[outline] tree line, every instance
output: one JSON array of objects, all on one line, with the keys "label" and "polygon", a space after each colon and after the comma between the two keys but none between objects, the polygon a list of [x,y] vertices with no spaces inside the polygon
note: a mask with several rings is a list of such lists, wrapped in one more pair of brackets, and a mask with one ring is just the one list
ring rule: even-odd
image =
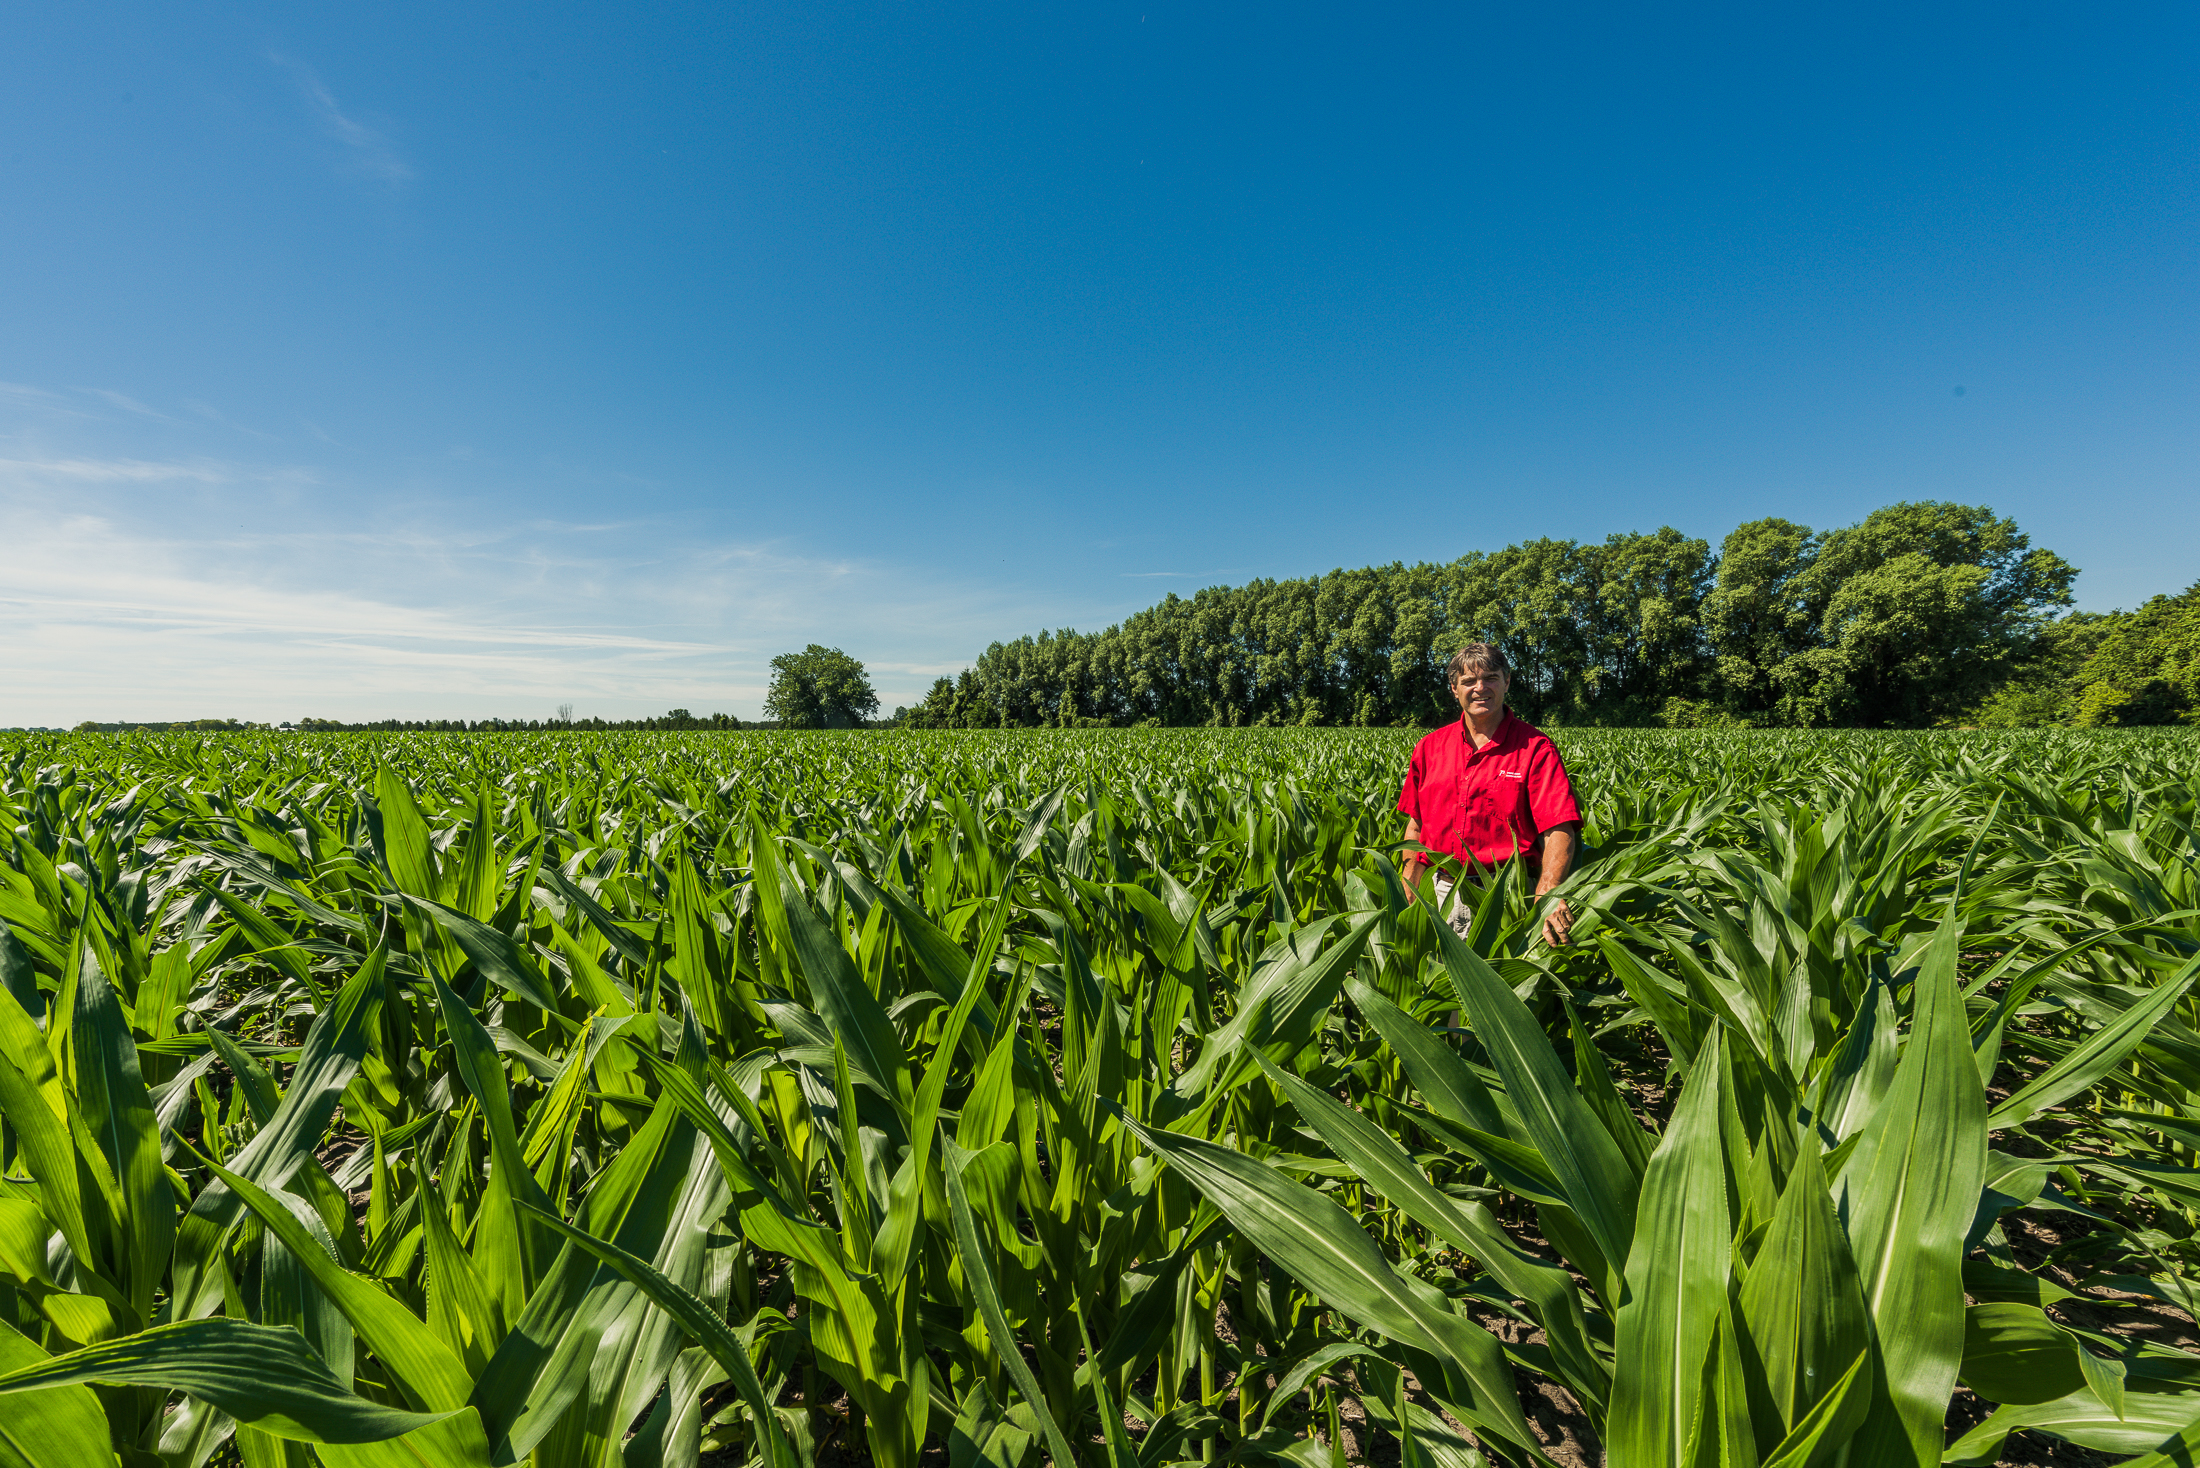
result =
[{"label": "tree line", "polygon": [[[1468,641],[1496,643],[1513,665],[1512,706],[1531,721],[1580,725],[1928,727],[1948,723],[2167,722],[2193,707],[2190,686],[2155,668],[2152,694],[2125,689],[2150,655],[2133,649],[2135,618],[2174,623],[2171,610],[2097,616],[2067,613],[2077,568],[1986,507],[1921,501],[1887,506],[1846,527],[1823,531],[1776,517],[1740,524],[1717,547],[1669,528],[1590,541],[1543,538],[1438,564],[1395,564],[1174,595],[1102,632],[1055,631],[992,644],[960,677],[939,679],[919,706],[897,710],[897,723],[938,728],[1116,725],[1431,725],[1456,714],[1443,686],[1448,657]],[[2112,647],[2130,668],[2109,669],[2086,670]]]},{"label": "tree line", "polygon": [[569,711],[564,716],[545,720],[492,718],[479,720],[455,719],[404,720],[395,718],[355,723],[310,717],[278,727],[299,732],[530,732],[571,730],[594,731],[727,731],[761,727],[724,712],[698,716],[681,707],[664,714],[634,719],[608,720],[598,717],[571,718]]}]

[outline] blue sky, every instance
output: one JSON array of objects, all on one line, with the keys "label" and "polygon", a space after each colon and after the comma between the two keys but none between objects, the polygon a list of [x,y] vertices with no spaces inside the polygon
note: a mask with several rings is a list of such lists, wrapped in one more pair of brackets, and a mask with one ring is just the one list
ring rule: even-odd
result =
[{"label": "blue sky", "polygon": [[997,640],[1052,626],[1102,627],[1171,590],[1667,524],[1710,538],[1761,514],[1832,527],[1904,497],[1987,502],[2081,566],[2080,604],[2123,607],[2199,578],[2200,12],[2184,5],[1730,8],[1125,5],[10,5],[0,84],[0,724],[185,717],[638,715],[674,706],[758,714],[772,654],[824,641],[865,659],[889,708]]}]

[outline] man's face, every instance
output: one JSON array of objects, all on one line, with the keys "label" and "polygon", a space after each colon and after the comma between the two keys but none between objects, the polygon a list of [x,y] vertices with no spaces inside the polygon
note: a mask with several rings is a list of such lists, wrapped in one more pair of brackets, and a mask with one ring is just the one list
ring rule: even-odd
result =
[{"label": "man's face", "polygon": [[1453,681],[1453,691],[1463,711],[1471,717],[1478,719],[1494,715],[1502,710],[1509,685],[1509,674],[1494,671],[1468,672],[1460,673]]}]

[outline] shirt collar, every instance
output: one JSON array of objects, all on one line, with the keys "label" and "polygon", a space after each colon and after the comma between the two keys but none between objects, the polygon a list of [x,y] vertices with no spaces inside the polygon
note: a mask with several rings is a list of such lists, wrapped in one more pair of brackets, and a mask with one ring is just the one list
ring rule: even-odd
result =
[{"label": "shirt collar", "polygon": [[1464,712],[1455,723],[1466,758],[1472,758],[1486,751],[1501,749],[1509,743],[1518,720],[1507,705],[1502,712],[1500,720],[1488,743],[1478,748],[1474,744],[1469,733]]}]

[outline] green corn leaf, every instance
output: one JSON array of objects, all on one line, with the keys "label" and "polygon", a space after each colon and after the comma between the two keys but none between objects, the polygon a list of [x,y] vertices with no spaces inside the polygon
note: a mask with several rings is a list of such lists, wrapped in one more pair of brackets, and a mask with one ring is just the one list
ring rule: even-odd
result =
[{"label": "green corn leaf", "polygon": [[447,1350],[461,1362],[468,1382],[479,1375],[503,1338],[505,1325],[494,1301],[450,1225],[443,1191],[428,1177],[424,1159],[418,1166],[417,1189],[425,1255],[428,1322]]},{"label": "green corn leaf", "polygon": [[63,1235],[78,1260],[97,1260],[77,1150],[69,1125],[71,1106],[45,1037],[12,994],[0,993],[0,1108],[14,1134],[18,1162],[38,1185],[43,1213]]},{"label": "green corn leaf", "polygon": [[444,930],[487,979],[514,996],[546,1012],[555,1012],[559,1004],[552,988],[533,961],[513,939],[473,917],[442,904],[407,894],[404,901]]},{"label": "green corn leaf", "polygon": [[779,904],[816,1010],[827,1026],[846,1045],[850,1063],[899,1108],[906,1119],[911,1101],[906,1059],[894,1026],[877,996],[870,991],[834,933],[819,918],[785,872],[776,852],[776,837],[759,827],[754,836],[758,881],[777,883]]},{"label": "green corn leaf", "polygon": [[1304,952],[1295,941],[1289,955],[1262,969],[1239,997],[1239,1011],[1209,1038],[1197,1061],[1178,1079],[1178,1089],[1187,1094],[1206,1091],[1210,1098],[1219,1098],[1257,1070],[1246,1049],[1256,1045],[1283,1059],[1303,1048],[1329,1009],[1383,914],[1371,912],[1354,916],[1338,940],[1317,955]]},{"label": "green corn leaf", "polygon": [[1931,1464],[1939,1459],[1946,1408],[1962,1358],[1964,1307],[1960,1269],[1966,1232],[1980,1200],[1986,1165],[1986,1105],[1971,1052],[1967,1019],[1956,983],[1961,921],[1952,910],[1932,939],[1916,981],[1912,1024],[1888,1091],[1841,1174],[1852,1249],[1880,1348],[1887,1410],[1874,1409],[1852,1448],[1877,1462]]},{"label": "green corn leaf", "polygon": [[1511,1294],[1529,1302],[1545,1329],[1553,1354],[1571,1390],[1600,1410],[1609,1394],[1609,1374],[1592,1350],[1582,1323],[1582,1301],[1566,1273],[1531,1257],[1514,1245],[1487,1210],[1466,1205],[1437,1190],[1403,1147],[1362,1114],[1261,1057],[1263,1070],[1343,1161],[1351,1163],[1374,1190],[1428,1230],[1474,1258]]},{"label": "green corn leaf", "polygon": [[439,976],[429,976],[459,1076],[479,1106],[488,1129],[495,1172],[502,1175],[513,1197],[533,1202],[547,1202],[525,1160],[511,1106],[511,1090],[503,1060],[489,1031]]},{"label": "green corn leaf", "polygon": [[743,1344],[718,1313],[636,1255],[570,1225],[547,1210],[532,1204],[522,1204],[542,1225],[626,1277],[707,1351],[734,1383],[764,1439],[766,1468],[794,1468],[795,1458]]},{"label": "green corn leaf", "polygon": [[1370,1358],[1379,1359],[1381,1355],[1373,1345],[1357,1340],[1331,1341],[1316,1347],[1282,1370],[1278,1377],[1262,1422],[1264,1432],[1280,1412],[1288,1411],[1298,1393],[1306,1390],[1320,1377],[1331,1374],[1331,1368],[1346,1360]]},{"label": "green corn leaf", "polygon": [[437,1414],[453,1413],[466,1405],[474,1381],[459,1358],[423,1323],[371,1281],[347,1271],[330,1256],[285,1205],[247,1179],[216,1164],[205,1163],[291,1255],[352,1326],[367,1347],[420,1409]]},{"label": "green corn leaf", "polygon": [[317,1008],[325,1004],[325,997],[312,974],[306,955],[293,935],[283,932],[264,913],[237,895],[219,887],[210,887],[211,894],[236,922],[253,946],[255,955],[281,971],[309,994]]},{"label": "green corn leaf", "polygon": [[1561,996],[1573,1046],[1576,1089],[1616,1143],[1639,1184],[1657,1140],[1635,1119],[1612,1079],[1610,1072],[1570,999]]},{"label": "green corn leaf", "polygon": [[1541,1154],[1564,1189],[1566,1201],[1609,1261],[1628,1259],[1636,1209],[1636,1182],[1619,1146],[1581,1098],[1542,1029],[1512,989],[1445,924],[1435,924],[1448,974],[1461,1004],[1505,1084],[1506,1095],[1520,1117],[1525,1137]]},{"label": "green corn leaf", "polygon": [[[587,1396],[598,1344],[634,1296],[633,1289],[589,1255],[566,1244],[549,1264],[487,1365],[476,1378],[468,1402],[480,1412],[489,1441],[501,1460],[525,1455],[558,1429],[566,1413]],[[680,1124],[680,1110],[662,1099],[598,1178],[586,1201],[585,1231],[598,1238],[609,1236],[624,1247],[657,1249],[665,1238],[693,1153],[681,1140],[695,1134]],[[585,1405],[574,1430],[585,1426]],[[527,1228],[538,1227],[530,1213]]]},{"label": "green corn leaf", "polygon": [[976,1303],[996,1353],[1041,1426],[1056,1468],[1074,1468],[1078,1461],[1049,1408],[1005,1315],[989,1256],[980,1239],[960,1174],[969,1156],[949,1140],[946,1144],[945,1186],[966,1285]]},{"label": "green corn leaf", "polygon": [[1446,1119],[1489,1135],[1503,1136],[1506,1129],[1496,1103],[1465,1061],[1439,1036],[1357,977],[1350,977],[1345,984],[1347,996],[1398,1057],[1430,1109]]},{"label": "green corn leaf", "polygon": [[544,865],[541,875],[566,901],[579,908],[596,930],[627,964],[629,973],[640,973],[649,966],[648,946],[642,939],[622,924],[579,885],[554,866]]},{"label": "green corn leaf", "polygon": [[[611,1349],[599,1347],[589,1367],[586,1395],[537,1451],[551,1461],[577,1444],[583,1461],[597,1462],[617,1453],[632,1426],[660,1395],[686,1344],[682,1327],[618,1269],[602,1270],[581,1309],[594,1314]],[[695,1130],[675,1114],[657,1163],[643,1179],[633,1207],[610,1235],[619,1248],[648,1260],[665,1277],[690,1292],[714,1288],[709,1260],[716,1243],[713,1231],[731,1198],[721,1171],[711,1165]],[[683,1015],[681,1046],[674,1065],[700,1073],[703,1033],[691,1006]],[[524,1227],[542,1230],[534,1215],[522,1214]]]},{"label": "green corn leaf", "polygon": [[[879,887],[879,894],[901,935],[905,947],[932,986],[951,1001],[959,999],[971,971],[972,956],[966,953],[891,881]],[[981,1000],[977,1014],[982,1034],[991,1037],[994,1017],[990,1003]],[[980,949],[981,957],[991,958]]]},{"label": "green corn leaf", "polygon": [[1834,1386],[1867,1343],[1870,1324],[1846,1236],[1834,1208],[1816,1139],[1805,1139],[1739,1296],[1739,1310],[1762,1373],[1761,1387],[1785,1431],[1794,1428]]},{"label": "green corn leaf", "polygon": [[2130,1007],[2089,1036],[1990,1112],[1985,1121],[1989,1129],[2019,1126],[2043,1112],[2085,1092],[2148,1039],[2153,1028],[2168,1014],[2200,975],[2200,958],[2196,958],[2142,1001]]},{"label": "green corn leaf", "polygon": [[2200,910],[2185,909],[2094,932],[2062,948],[2006,981],[2001,998],[1973,1027],[1974,1054],[1978,1062],[1982,1084],[1991,1084],[1998,1063],[2007,1022],[2030,998],[2035,988],[2066,962],[2129,932],[2172,923],[2200,914]]},{"label": "green corn leaf", "polygon": [[1762,1468],[1817,1468],[1831,1461],[1839,1448],[1851,1438],[1868,1410],[1871,1398],[1870,1353],[1860,1353],[1835,1383],[1762,1461]]},{"label": "green corn leaf", "polygon": [[[229,1170],[266,1188],[280,1189],[313,1152],[364,1056],[384,992],[383,979],[386,951],[379,946],[313,1021],[276,1114],[228,1162]],[[185,1216],[176,1237],[170,1317],[191,1317],[210,1307],[207,1294],[220,1288],[212,1267],[221,1238],[244,1211],[244,1203],[226,1186],[217,1182],[200,1193]]]},{"label": "green corn leaf", "polygon": [[1161,1349],[1176,1326],[1178,1283],[1202,1241],[1196,1236],[1180,1244],[1165,1260],[1149,1261],[1130,1274],[1140,1284],[1127,1309],[1122,1310],[1096,1360],[1096,1371],[1121,1379],[1126,1370],[1135,1374]]},{"label": "green corn leaf", "polygon": [[2195,1459],[2189,1454],[2200,1445],[2200,1393],[2133,1392],[2126,1397],[2123,1414],[2116,1414],[2089,1391],[2081,1391],[2048,1402],[1999,1406],[1987,1419],[1947,1447],[1939,1461],[1949,1464],[1991,1464],[2001,1457],[2006,1437],[2015,1431],[2041,1431],[2099,1453],[2148,1455],[2121,1468],[2187,1468]]},{"label": "green corn leaf", "polygon": [[[354,1380],[358,1358],[356,1331],[315,1282],[300,1254],[280,1240],[270,1245],[263,1236],[259,1257],[258,1324],[295,1327],[340,1381]],[[301,1226],[311,1251],[333,1262],[340,1248],[327,1224],[313,1204],[293,1194],[281,1194],[272,1199],[292,1215],[292,1221]],[[417,1400],[403,1403],[418,1410]]]},{"label": "green corn leaf", "polygon": [[[19,1392],[0,1406],[0,1468],[110,1468],[117,1462],[109,1443],[108,1423],[100,1402],[88,1385],[71,1384]],[[8,1323],[0,1322],[0,1377],[46,1365],[52,1358]]]},{"label": "green corn leaf", "polygon": [[1723,1031],[1715,1029],[1705,1037],[1672,1120],[1647,1169],[1626,1272],[1628,1299],[1617,1315],[1618,1357],[1605,1439],[1613,1468],[1664,1468],[1689,1462],[1687,1448],[1704,1392],[1705,1360],[1726,1304],[1730,1243],[1724,1159],[1719,1127],[1719,1097],[1725,1074],[1718,1060]]},{"label": "green corn leaf", "polygon": [[0,1374],[0,1395],[80,1383],[139,1386],[185,1391],[211,1402],[239,1421],[277,1437],[311,1444],[378,1443],[434,1424],[451,1414],[424,1414],[387,1407],[358,1397],[333,1376],[294,1328],[271,1328],[220,1317],[158,1327]]},{"label": "green corn leaf", "polygon": [[923,1204],[938,1116],[964,1029],[985,997],[984,970],[1003,939],[1014,906],[1006,892],[996,899],[955,1005],[942,1029],[939,1044],[918,1092],[910,1150],[891,1186],[883,1225],[872,1251],[872,1267],[886,1279],[900,1278],[907,1265],[923,1216]]},{"label": "green corn leaf", "polygon": [[230,1071],[245,1100],[247,1108],[255,1125],[264,1126],[271,1120],[280,1104],[281,1092],[268,1070],[218,1027],[210,1027],[204,1032],[211,1050]]},{"label": "green corn leaf", "polygon": [[30,953],[17,938],[7,922],[0,918],[0,986],[27,1012],[37,1012],[43,1010],[43,1002],[36,985],[35,967]]},{"label": "green corn leaf", "polygon": [[[2142,1433],[2153,1433],[2162,1417],[2180,1410],[2190,1411],[2196,1414],[2153,1450],[2124,1464],[2122,1468],[2189,1468],[2200,1459],[2200,1394],[2181,1394],[2159,1404],[2156,1412],[2147,1414],[2154,1420],[2138,1429]],[[2003,1414],[1998,1412],[1977,1431],[1982,1432]],[[1979,1462],[1984,1460],[1981,1456],[1947,1461]],[[2116,1424],[2122,1428],[2124,1415],[2119,1411]]]},{"label": "green corn leaf", "polygon": [[841,1160],[837,1175],[841,1217],[843,1251],[854,1271],[871,1273],[871,1249],[873,1238],[873,1217],[867,1182],[866,1158],[856,1101],[845,1049],[836,1033],[832,1050]]},{"label": "green corn leaf", "polygon": [[642,1050],[639,1057],[660,1087],[661,1097],[697,1127],[708,1142],[730,1186],[743,1202],[742,1224],[761,1247],[785,1254],[818,1271],[821,1277],[845,1279],[846,1269],[835,1232],[805,1215],[747,1161],[736,1138],[693,1078],[659,1057]]},{"label": "green corn leaf", "polygon": [[478,922],[486,923],[496,910],[501,876],[495,861],[495,834],[490,796],[486,786],[477,789],[466,830],[457,842],[455,908]]},{"label": "green corn leaf", "polygon": [[388,764],[379,766],[376,776],[376,803],[380,811],[383,853],[390,875],[402,893],[425,899],[440,899],[444,889],[431,843],[428,827],[411,790]]},{"label": "green corn leaf", "polygon": [[1608,933],[1597,937],[1598,947],[1628,995],[1648,1015],[1664,1041],[1668,1051],[1684,1068],[1692,1059],[1703,1034],[1702,1016],[1667,990],[1661,980],[1639,958]]},{"label": "green corn leaf", "polygon": [[1003,1137],[1012,1122],[1016,1103],[1015,1074],[1017,1035],[1013,1015],[999,1028],[996,1038],[966,1096],[956,1129],[956,1142],[966,1151],[978,1151]]},{"label": "green corn leaf", "polygon": [[21,1283],[42,1285],[49,1289],[59,1288],[49,1271],[47,1242],[54,1230],[45,1213],[30,1197],[0,1196],[0,1269]]},{"label": "green corn leaf", "polygon": [[1336,1309],[1361,1324],[1438,1356],[1457,1374],[1455,1413],[1469,1426],[1533,1452],[1538,1450],[1517,1401],[1510,1370],[1493,1336],[1421,1294],[1398,1276],[1360,1225],[1333,1200],[1291,1181],[1268,1165],[1235,1150],[1188,1136],[1147,1128],[1120,1114],[1118,1119],[1184,1175],[1261,1252]]},{"label": "green corn leaf", "polygon": [[2029,1405],[2050,1401],[2087,1388],[2088,1382],[2080,1357],[2085,1354],[2076,1338],[2034,1306],[2007,1302],[1989,1302],[1966,1309],[1961,1380],[1982,1398],[1993,1403]]}]

